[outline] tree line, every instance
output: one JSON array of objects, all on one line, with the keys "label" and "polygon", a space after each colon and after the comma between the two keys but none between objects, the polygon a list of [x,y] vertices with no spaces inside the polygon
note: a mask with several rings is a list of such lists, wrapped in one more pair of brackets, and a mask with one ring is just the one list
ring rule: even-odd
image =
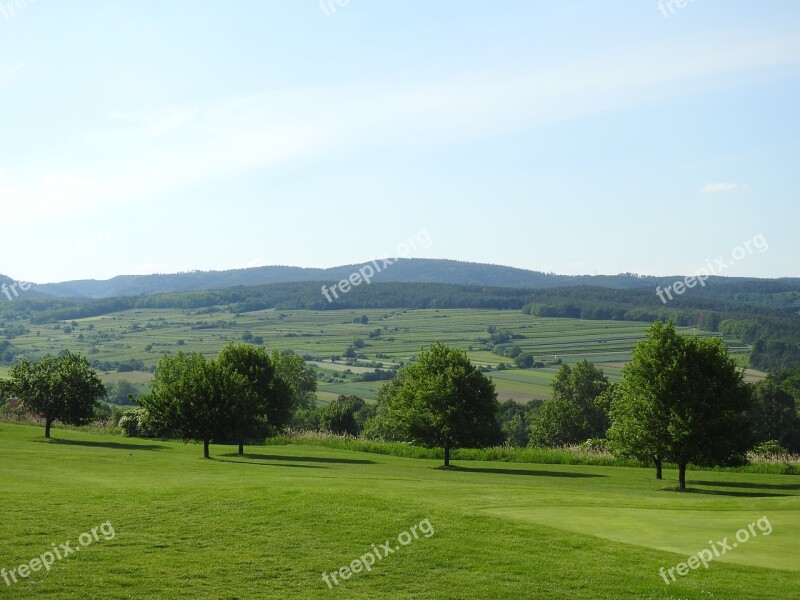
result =
[{"label": "tree line", "polygon": [[[150,393],[139,396],[140,407],[119,421],[129,435],[171,437],[201,443],[207,459],[211,443],[237,444],[241,455],[245,444],[260,444],[267,437],[285,428],[320,429],[443,449],[445,467],[449,466],[452,449],[491,446],[506,442],[555,447],[596,440],[616,454],[653,464],[660,479],[664,461],[678,465],[680,489],[685,489],[687,465],[734,466],[746,463],[746,453],[758,443],[770,441],[793,451],[800,451],[800,424],[796,401],[800,394],[800,367],[782,371],[754,386],[747,383],[720,339],[680,335],[672,322],[655,322],[635,349],[619,383],[611,384],[600,369],[587,361],[561,366],[552,384],[552,399],[528,408],[498,401],[493,381],[460,350],[434,342],[379,389],[375,406],[353,396],[342,396],[322,408],[315,405],[316,379],[301,357],[240,343],[227,344],[213,360],[196,353],[165,355],[158,364]],[[93,406],[106,392],[85,358],[70,353],[35,363],[21,361],[12,368],[10,380],[0,382],[0,396],[18,398],[25,408],[45,419],[46,437],[54,420],[79,425],[91,420]]]}]

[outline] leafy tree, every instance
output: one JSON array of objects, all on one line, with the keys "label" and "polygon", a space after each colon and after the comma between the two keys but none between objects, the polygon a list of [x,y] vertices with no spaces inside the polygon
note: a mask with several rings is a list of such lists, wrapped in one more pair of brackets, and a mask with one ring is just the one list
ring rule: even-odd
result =
[{"label": "leafy tree", "polygon": [[316,402],[317,381],[314,371],[308,367],[303,359],[299,355],[273,351],[270,355],[270,360],[275,369],[276,377],[288,386],[291,410],[290,425],[293,429],[315,429],[318,425],[318,415],[316,411]]},{"label": "leafy tree", "polygon": [[647,338],[639,342],[632,355],[632,359],[623,369],[624,378],[618,395],[613,401],[612,415],[613,421],[609,434],[611,449],[620,454],[656,460],[658,466],[661,460],[670,460],[678,465],[680,490],[686,489],[685,471],[688,463],[725,466],[744,462],[744,454],[751,445],[750,429],[746,413],[750,404],[750,390],[720,339],[690,337],[678,335],[672,322],[665,324],[656,321],[650,328]]},{"label": "leafy tree", "polygon": [[444,451],[444,466],[449,467],[451,449],[461,447],[480,447],[496,443],[502,438],[496,418],[498,404],[493,382],[471,363],[463,351],[437,343],[419,353],[417,361],[403,368],[386,390],[391,393],[386,408],[386,426],[407,441],[418,442],[429,447],[442,447]]},{"label": "leafy tree", "polygon": [[320,410],[320,428],[338,434],[358,435],[363,427],[366,417],[369,413],[369,407],[363,399],[354,395],[347,396],[341,395]]},{"label": "leafy tree", "polygon": [[763,381],[753,386],[753,403],[748,413],[754,429],[754,441],[761,442],[775,440],[792,452],[800,452],[800,418],[794,397],[789,393],[771,381]]},{"label": "leafy tree", "polygon": [[107,401],[114,404],[123,405],[130,405],[135,403],[140,392],[138,388],[131,382],[125,379],[122,379],[108,386],[107,397]]},{"label": "leafy tree", "polygon": [[527,353],[518,353],[515,359],[515,364],[520,368],[529,368],[533,367],[534,361],[534,355]]},{"label": "leafy tree", "polygon": [[226,439],[238,442],[240,455],[244,453],[244,443],[248,440],[263,440],[269,432],[274,432],[287,424],[290,418],[292,399],[289,384],[278,378],[275,369],[264,347],[245,344],[228,343],[219,353],[216,360],[222,366],[244,377],[248,383],[249,393],[242,396],[229,398],[228,415],[222,434]]},{"label": "leafy tree", "polygon": [[531,423],[530,444],[536,446],[548,446],[553,447],[580,443],[590,438],[604,438],[609,425],[607,392],[609,388],[609,382],[601,370],[585,359],[571,367],[563,364],[551,384],[552,398],[544,403]]},{"label": "leafy tree", "polygon": [[511,399],[499,404],[498,418],[504,438],[505,443],[512,446],[523,447],[527,446],[529,442],[529,438],[530,420],[534,410],[538,410],[540,403],[537,401],[532,401],[525,405],[519,403]]},{"label": "leafy tree", "polygon": [[235,429],[230,420],[237,417],[231,414],[231,408],[256,404],[250,383],[247,378],[229,367],[214,360],[208,360],[199,353],[184,354],[180,352],[173,356],[163,356],[159,363],[153,380],[151,393],[140,397],[141,404],[155,419],[172,430],[185,441],[203,442],[204,448],[204,458],[209,458],[209,444],[222,431]]},{"label": "leafy tree", "polygon": [[767,381],[776,385],[793,396],[796,401],[800,402],[800,364],[799,364],[768,374]]},{"label": "leafy tree", "polygon": [[106,389],[85,357],[67,352],[62,356],[45,358],[34,364],[22,359],[11,368],[9,389],[18,397],[25,409],[45,420],[45,437],[50,438],[51,425],[56,421],[72,425],[81,425],[89,422],[93,419],[98,401],[105,396]]}]

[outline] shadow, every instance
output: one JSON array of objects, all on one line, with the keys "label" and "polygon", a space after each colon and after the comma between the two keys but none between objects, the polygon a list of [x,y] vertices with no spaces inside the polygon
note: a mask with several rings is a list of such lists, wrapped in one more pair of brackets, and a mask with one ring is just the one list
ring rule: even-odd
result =
[{"label": "shadow", "polygon": [[662,488],[662,491],[667,491],[681,493],[736,497],[750,497],[754,498],[775,497],[784,497],[791,496],[791,494],[785,494],[765,492],[750,492],[738,491],[716,490],[709,490],[692,488],[688,488],[685,490],[681,490],[677,487],[669,487],[667,488]]},{"label": "shadow", "polygon": [[51,439],[35,440],[42,443],[82,446],[124,450],[158,450],[166,447],[156,444],[135,444],[112,442],[85,441],[50,438]]},{"label": "shadow", "polygon": [[259,463],[237,460],[216,459],[218,462],[222,462],[236,464],[248,465],[252,466],[273,467],[295,468],[318,469],[326,469],[326,467],[315,465],[289,464],[277,463]]},{"label": "shadow", "polygon": [[269,455],[263,454],[251,454],[247,453],[240,455],[237,453],[229,453],[221,456],[243,458],[253,460],[267,460],[276,461],[299,462],[310,462],[340,464],[375,464],[374,461],[368,460],[320,457],[292,456]]},{"label": "shadow", "polygon": [[700,481],[693,481],[692,484],[716,487],[729,487],[738,488],[761,489],[784,490],[786,491],[795,490],[800,490],[800,483],[774,484],[762,484],[746,482],[722,482]]},{"label": "shadow", "polygon": [[493,468],[474,468],[454,466],[449,467],[439,466],[434,468],[441,470],[454,471],[472,473],[489,473],[509,475],[521,475],[551,477],[582,478],[591,478],[608,477],[605,475],[595,474],[577,473],[558,471],[542,471],[519,469]]}]

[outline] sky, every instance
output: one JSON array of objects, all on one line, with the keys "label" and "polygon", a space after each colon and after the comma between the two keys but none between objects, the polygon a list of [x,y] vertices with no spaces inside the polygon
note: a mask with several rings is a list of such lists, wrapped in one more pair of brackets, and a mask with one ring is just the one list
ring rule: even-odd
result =
[{"label": "sky", "polygon": [[[0,272],[18,280],[37,282],[271,265],[326,267],[364,262],[410,248],[405,256],[491,263],[565,274],[689,274],[723,257],[726,276],[800,277],[800,4],[794,0],[625,0],[585,1],[359,0],[104,1],[0,0]],[[424,236],[428,244],[401,245]]]}]

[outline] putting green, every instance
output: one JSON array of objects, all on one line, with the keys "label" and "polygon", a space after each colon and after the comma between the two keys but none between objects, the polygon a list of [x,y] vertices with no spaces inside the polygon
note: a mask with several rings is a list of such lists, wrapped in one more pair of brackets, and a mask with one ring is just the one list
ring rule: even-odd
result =
[{"label": "putting green", "polygon": [[[709,547],[712,540],[722,555],[713,560],[769,568],[800,571],[800,553],[797,548],[800,531],[796,510],[733,510],[721,511],[600,507],[580,505],[559,506],[523,506],[484,509],[487,513],[512,519],[533,522],[570,531],[583,533],[619,542],[678,553],[674,564],[664,566],[668,568]],[[762,521],[763,532],[757,524],[752,528],[756,535],[750,534],[749,525],[766,516],[769,523]],[[718,544],[725,536],[731,549],[722,554],[722,547]],[[747,532],[739,534],[745,542],[738,541],[736,535],[741,528]]]}]

